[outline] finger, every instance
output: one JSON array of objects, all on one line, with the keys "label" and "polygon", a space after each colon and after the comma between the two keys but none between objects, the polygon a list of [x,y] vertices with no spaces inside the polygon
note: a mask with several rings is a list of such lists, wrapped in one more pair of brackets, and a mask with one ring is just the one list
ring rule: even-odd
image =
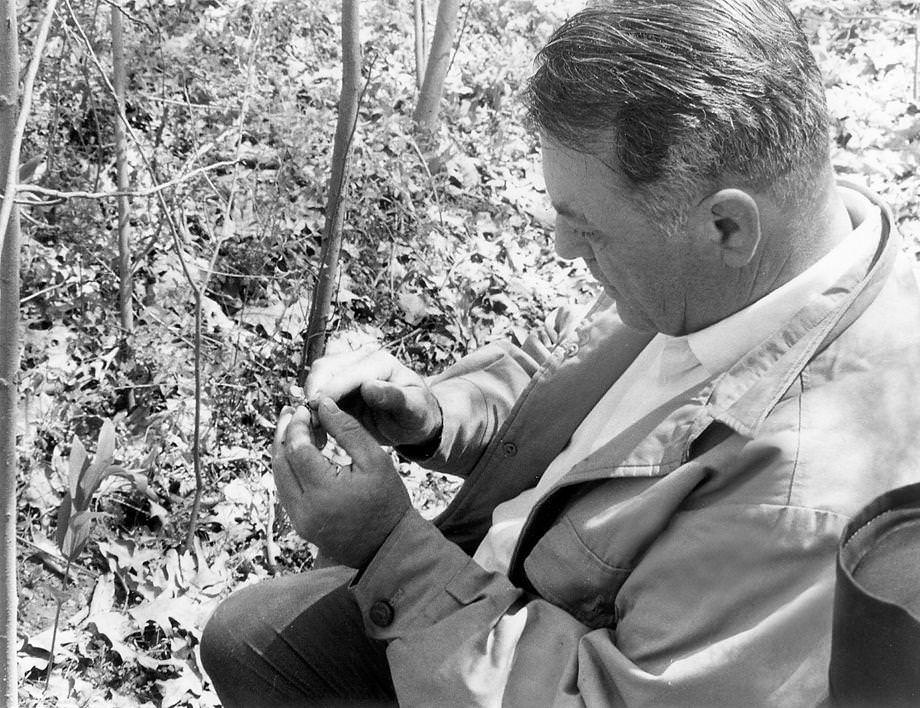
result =
[{"label": "finger", "polygon": [[[376,381],[363,384],[361,390],[362,396],[368,401],[368,405],[376,412],[386,412],[396,424],[406,432],[421,431],[430,415],[430,410],[422,396],[422,390],[418,387],[404,387],[382,382]],[[383,422],[377,421],[377,425],[387,425]]]},{"label": "finger", "polygon": [[305,394],[308,399],[316,399],[322,392],[329,391],[336,393],[336,399],[357,386],[348,387],[355,371],[362,368],[364,359],[368,358],[372,352],[365,348],[339,354],[324,356],[314,362],[306,379],[304,387]]},{"label": "finger", "polygon": [[389,457],[372,436],[359,422],[339,408],[331,398],[322,398],[318,408],[318,413],[323,426],[329,434],[333,436],[351,458],[356,466],[366,470],[375,470],[389,462]]},{"label": "finger", "polygon": [[276,427],[272,448],[273,456],[281,451],[283,438],[294,412],[294,407],[286,406],[281,409]]},{"label": "finger", "polygon": [[385,381],[373,380],[362,383],[360,391],[363,399],[371,407],[378,410],[394,412],[400,411],[406,407],[407,401],[405,393],[401,387],[395,386]]},{"label": "finger", "polygon": [[295,410],[293,407],[285,406],[280,413],[273,442],[271,459],[273,475],[280,494],[280,498],[292,498],[303,493],[304,489],[302,483],[293,473],[287,461],[284,440]]},{"label": "finger", "polygon": [[364,352],[359,356],[338,357],[318,360],[306,382],[306,396],[311,400],[327,396],[337,401],[349,393],[359,389],[364,382],[375,380],[401,382],[404,367],[391,355],[381,350],[368,354]]},{"label": "finger", "polygon": [[311,412],[310,419],[310,428],[311,440],[313,444],[317,449],[322,450],[325,446],[327,442],[327,436],[325,431],[322,426],[316,413],[316,407],[319,402],[308,402],[308,406]]},{"label": "finger", "polygon": [[291,471],[291,475],[296,478],[302,489],[306,490],[310,487],[322,481],[332,466],[313,444],[310,421],[310,413],[307,408],[300,406],[295,411],[287,428],[283,441],[285,458]]}]

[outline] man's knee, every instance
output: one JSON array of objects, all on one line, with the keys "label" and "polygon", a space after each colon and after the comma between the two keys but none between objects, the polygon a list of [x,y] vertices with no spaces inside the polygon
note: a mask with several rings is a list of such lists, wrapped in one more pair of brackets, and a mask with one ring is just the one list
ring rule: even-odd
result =
[{"label": "man's knee", "polygon": [[237,659],[242,648],[246,646],[245,632],[246,628],[243,619],[247,616],[245,608],[256,595],[256,586],[250,586],[237,591],[221,602],[206,623],[200,641],[200,654],[203,667],[214,682],[220,681],[223,672],[232,664],[237,664]]},{"label": "man's knee", "polygon": [[312,570],[297,575],[274,578],[237,590],[220,603],[206,624],[201,638],[200,653],[203,667],[216,685],[220,685],[225,679],[236,683],[247,669],[258,671],[257,665],[287,627],[304,620],[304,611],[318,600],[349,581],[354,572],[345,568],[338,567],[320,570]]}]

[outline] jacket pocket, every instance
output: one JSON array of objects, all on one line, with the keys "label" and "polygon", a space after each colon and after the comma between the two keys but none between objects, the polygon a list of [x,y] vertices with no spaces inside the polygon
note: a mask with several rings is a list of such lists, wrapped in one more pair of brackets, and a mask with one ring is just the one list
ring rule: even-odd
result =
[{"label": "jacket pocket", "polygon": [[621,587],[628,577],[631,569],[608,563],[588,548],[576,531],[570,519],[563,518],[549,529],[537,543],[523,563],[528,580],[539,595],[551,603],[563,609],[582,623],[592,628],[613,627],[616,623],[616,598]]}]

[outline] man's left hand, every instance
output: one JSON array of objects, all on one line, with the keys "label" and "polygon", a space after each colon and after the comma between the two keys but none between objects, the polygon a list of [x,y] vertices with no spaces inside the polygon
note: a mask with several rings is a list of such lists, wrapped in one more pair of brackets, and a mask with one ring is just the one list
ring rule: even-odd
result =
[{"label": "man's left hand", "polygon": [[329,397],[320,401],[316,411],[321,425],[353,459],[350,466],[336,465],[325,458],[312,442],[310,427],[310,413],[303,405],[295,409],[287,407],[281,412],[274,440],[272,466],[280,501],[289,515],[296,531],[305,539],[315,544],[325,555],[346,566],[364,568],[411,505],[408,493],[389,456],[357,421],[339,408]]}]

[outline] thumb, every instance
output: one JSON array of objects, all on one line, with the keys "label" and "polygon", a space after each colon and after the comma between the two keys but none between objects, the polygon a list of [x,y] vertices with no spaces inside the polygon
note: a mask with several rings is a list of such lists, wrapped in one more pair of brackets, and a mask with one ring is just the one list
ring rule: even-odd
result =
[{"label": "thumb", "polygon": [[326,397],[320,401],[317,412],[323,427],[342,447],[354,461],[355,465],[365,470],[375,470],[390,463],[388,456],[371,435],[357,420],[339,408],[331,398]]},{"label": "thumb", "polygon": [[367,404],[376,409],[398,414],[406,405],[406,397],[402,388],[380,380],[366,381],[361,385],[361,395]]},{"label": "thumb", "polygon": [[362,397],[378,412],[386,412],[394,422],[406,432],[423,431],[431,415],[422,398],[422,392],[420,388],[402,386],[380,381],[366,382],[362,387]]}]

